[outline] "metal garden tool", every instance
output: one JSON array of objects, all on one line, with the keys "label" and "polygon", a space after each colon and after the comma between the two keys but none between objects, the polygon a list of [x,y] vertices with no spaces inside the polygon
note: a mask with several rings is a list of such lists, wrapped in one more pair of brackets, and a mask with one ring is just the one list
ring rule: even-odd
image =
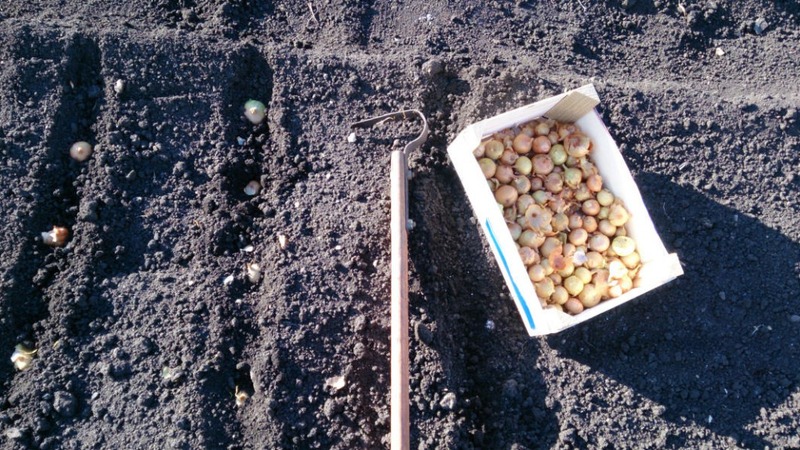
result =
[{"label": "metal garden tool", "polygon": [[351,126],[355,128],[367,128],[390,120],[407,119],[417,116],[422,120],[422,130],[418,137],[410,142],[401,150],[392,150],[391,161],[391,311],[391,342],[390,353],[391,365],[390,369],[391,381],[391,450],[408,450],[410,445],[409,402],[409,370],[408,295],[408,261],[407,234],[410,223],[408,215],[408,180],[407,157],[409,152],[421,146],[426,139],[429,132],[426,118],[419,110],[411,109],[391,113],[357,122]]}]

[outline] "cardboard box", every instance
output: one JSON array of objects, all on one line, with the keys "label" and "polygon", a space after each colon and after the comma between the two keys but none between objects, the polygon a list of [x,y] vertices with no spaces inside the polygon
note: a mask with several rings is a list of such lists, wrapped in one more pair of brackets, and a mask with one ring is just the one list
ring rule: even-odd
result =
[{"label": "cardboard box", "polygon": [[[473,124],[464,129],[448,147],[449,156],[495,257],[529,335],[544,335],[560,331],[602,314],[680,276],[684,272],[676,254],[668,253],[655,228],[632,176],[623,159],[615,142],[594,108],[600,102],[597,93],[591,84],[575,90],[515,109]],[[617,298],[607,300],[575,316],[554,309],[542,307],[500,210],[473,153],[482,141],[497,132],[543,116],[563,122],[574,122],[591,139],[593,146],[591,157],[603,178],[604,186],[623,201],[631,216],[626,226],[629,234],[636,242],[642,261],[638,286]]]}]

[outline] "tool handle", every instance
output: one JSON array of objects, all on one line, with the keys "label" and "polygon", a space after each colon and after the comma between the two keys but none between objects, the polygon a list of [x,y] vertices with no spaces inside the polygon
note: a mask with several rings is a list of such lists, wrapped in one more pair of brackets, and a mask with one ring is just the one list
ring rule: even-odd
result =
[{"label": "tool handle", "polygon": [[391,345],[390,349],[391,367],[391,450],[408,450],[410,446],[409,401],[409,368],[408,297],[407,203],[407,162],[405,153],[401,151],[393,151],[391,157]]}]

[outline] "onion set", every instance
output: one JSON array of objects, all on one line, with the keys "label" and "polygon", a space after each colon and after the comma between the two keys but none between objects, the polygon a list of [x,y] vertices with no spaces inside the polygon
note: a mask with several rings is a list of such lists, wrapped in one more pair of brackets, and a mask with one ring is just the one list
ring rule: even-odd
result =
[{"label": "onion set", "polygon": [[635,240],[629,236],[627,228],[631,215],[623,203],[607,186],[592,159],[593,142],[574,124],[541,118],[512,129],[500,131],[488,137],[472,152],[506,221],[511,236],[517,245],[518,252],[542,306],[575,315],[605,300],[618,297],[634,287],[642,264]]}]

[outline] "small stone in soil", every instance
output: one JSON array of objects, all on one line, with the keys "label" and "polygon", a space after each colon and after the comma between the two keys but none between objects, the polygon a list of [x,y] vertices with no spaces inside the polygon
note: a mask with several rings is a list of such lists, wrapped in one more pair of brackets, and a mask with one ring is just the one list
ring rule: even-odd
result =
[{"label": "small stone in soil", "polygon": [[75,414],[76,404],[75,398],[70,393],[63,391],[57,391],[55,395],[53,406],[56,412],[65,417],[71,417]]},{"label": "small stone in soil", "polygon": [[117,79],[113,87],[115,92],[118,95],[123,93],[125,89],[125,84],[124,80],[121,79]]},{"label": "small stone in soil", "polygon": [[431,331],[424,323],[420,322],[416,322],[415,327],[415,336],[417,340],[422,342],[427,345],[430,345],[433,339],[433,335]]},{"label": "small stone in soil", "polygon": [[438,59],[434,58],[427,61],[423,64],[422,69],[423,73],[428,77],[432,77],[441,73],[444,69],[444,65],[442,61]]},{"label": "small stone in soil", "polygon": [[455,393],[449,392],[442,398],[439,404],[442,408],[452,411],[455,408],[457,400]]},{"label": "small stone in soil", "polygon": [[754,23],[753,28],[756,34],[761,35],[769,27],[769,23],[762,17],[760,17],[756,19]]}]

